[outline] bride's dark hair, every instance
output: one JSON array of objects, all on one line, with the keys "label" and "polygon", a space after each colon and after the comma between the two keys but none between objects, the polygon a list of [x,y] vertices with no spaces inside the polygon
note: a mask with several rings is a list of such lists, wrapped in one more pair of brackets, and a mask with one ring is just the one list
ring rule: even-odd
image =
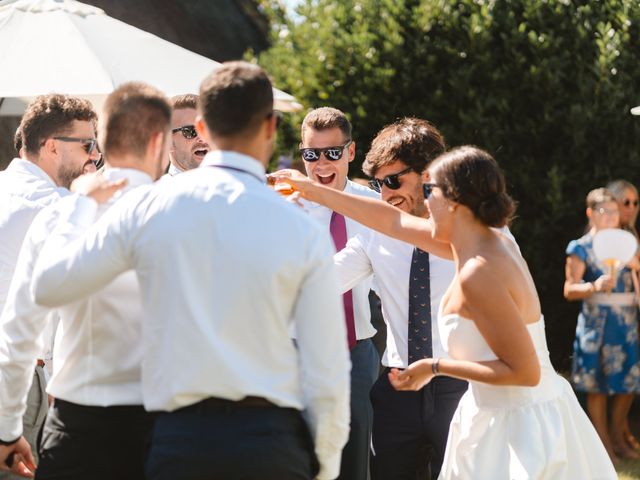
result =
[{"label": "bride's dark hair", "polygon": [[464,146],[453,149],[437,158],[430,167],[431,175],[442,190],[445,198],[467,206],[480,221],[489,227],[502,227],[509,223],[515,213],[516,205],[513,199],[507,194],[504,176],[497,163],[490,154],[474,146]]}]

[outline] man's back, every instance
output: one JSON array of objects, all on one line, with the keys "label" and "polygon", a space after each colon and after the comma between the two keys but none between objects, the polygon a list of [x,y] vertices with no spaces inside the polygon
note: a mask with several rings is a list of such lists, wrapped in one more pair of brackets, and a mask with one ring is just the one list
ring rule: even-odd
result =
[{"label": "man's back", "polygon": [[[332,311],[340,312],[337,286],[324,291],[305,289],[305,283],[325,274],[334,279],[331,264],[331,247],[328,235],[302,212],[285,202],[250,174],[213,165],[184,173],[169,184],[159,185],[152,197],[154,205],[163,205],[161,212],[150,209],[145,224],[135,239],[138,271],[155,273],[141,278],[141,283],[158,282],[153,288],[143,288],[144,293],[151,291],[170,295],[146,300],[155,307],[151,317],[163,316],[168,320],[146,337],[149,354],[145,361],[163,363],[164,372],[184,392],[196,391],[206,383],[209,395],[238,400],[250,391],[279,405],[302,409],[296,383],[300,373],[290,367],[297,364],[297,352],[287,333],[293,321],[298,331],[306,324],[316,328],[326,324],[326,318],[314,320],[313,311],[299,312],[301,296],[313,295],[336,307]],[[191,403],[190,399],[176,397],[167,398],[158,392],[158,398],[149,395],[148,408],[171,409]],[[224,375],[210,375],[206,370],[192,378],[183,374],[184,370],[197,371],[204,364],[223,368]],[[336,341],[342,341],[341,330],[335,327]],[[179,365],[166,360],[182,356]],[[145,210],[147,202],[143,201],[137,211]],[[250,362],[252,374],[248,377],[246,367]],[[160,339],[175,340],[169,345]],[[185,355],[196,350],[198,355]],[[155,390],[148,382],[146,387]]]},{"label": "man's back", "polygon": [[[36,301],[53,306],[85,296],[128,269],[135,268],[140,281],[144,310],[143,393],[147,410],[173,411],[212,398],[239,401],[247,397],[260,397],[276,406],[306,412],[317,455],[327,477],[336,470],[340,452],[348,431],[349,363],[344,321],[332,258],[333,249],[328,233],[295,206],[287,203],[263,183],[264,168],[250,157],[230,152],[212,152],[198,169],[183,173],[170,182],[161,182],[153,187],[122,207],[117,202],[80,241],[65,248],[65,234],[52,234],[40,257],[45,271],[36,274]],[[293,325],[297,333],[297,349],[288,335]]]}]

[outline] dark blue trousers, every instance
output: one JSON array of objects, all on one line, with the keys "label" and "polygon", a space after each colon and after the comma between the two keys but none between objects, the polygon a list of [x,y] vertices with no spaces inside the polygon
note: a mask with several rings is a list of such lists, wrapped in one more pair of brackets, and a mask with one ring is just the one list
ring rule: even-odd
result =
[{"label": "dark blue trousers", "polygon": [[369,467],[370,447],[373,416],[373,412],[370,397],[370,391],[378,375],[379,369],[379,355],[371,339],[360,340],[351,351],[352,368],[351,373],[351,418],[349,439],[342,453],[341,468],[339,480],[369,480]]},{"label": "dark blue trousers", "polygon": [[212,405],[206,401],[171,412],[158,414],[152,436],[151,446],[146,466],[147,480],[309,480],[315,477],[318,471],[318,465],[308,428],[299,411],[286,408],[241,405],[241,402]]},{"label": "dark blue trousers", "polygon": [[371,397],[374,413],[372,437],[372,446],[371,471],[373,480],[421,480],[429,478],[436,479],[442,466],[450,422],[462,395],[467,390],[468,382],[448,377],[437,377],[419,391],[396,391],[388,381],[388,367],[378,379],[371,391]]}]

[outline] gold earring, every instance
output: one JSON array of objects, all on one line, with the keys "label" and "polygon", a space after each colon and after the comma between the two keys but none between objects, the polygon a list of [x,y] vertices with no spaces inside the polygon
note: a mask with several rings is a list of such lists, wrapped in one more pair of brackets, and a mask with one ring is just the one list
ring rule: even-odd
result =
[{"label": "gold earring", "polygon": [[454,212],[455,210],[454,206],[450,205],[448,207],[448,211],[450,212]]}]

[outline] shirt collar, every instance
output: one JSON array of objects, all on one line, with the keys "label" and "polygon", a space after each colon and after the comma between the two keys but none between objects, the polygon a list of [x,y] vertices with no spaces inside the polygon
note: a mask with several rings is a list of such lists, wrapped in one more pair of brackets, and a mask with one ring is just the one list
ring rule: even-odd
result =
[{"label": "shirt collar", "polygon": [[224,166],[245,171],[250,174],[260,179],[266,179],[266,172],[265,168],[257,159],[237,152],[229,151],[216,150],[208,153],[203,160],[199,168],[210,166]]},{"label": "shirt collar", "polygon": [[167,173],[171,176],[173,176],[177,174],[182,173],[182,170],[180,169],[172,163],[171,164],[170,162],[168,171]]},{"label": "shirt collar", "polygon": [[14,158],[6,169],[9,170],[25,173],[35,176],[57,188],[58,187],[48,174],[40,167],[35,163],[29,160],[24,159],[20,158]]},{"label": "shirt collar", "polygon": [[114,181],[124,178],[128,181],[126,188],[133,188],[141,185],[150,184],[153,182],[152,178],[148,174],[136,169],[126,168],[104,168],[103,175],[107,180]]}]

